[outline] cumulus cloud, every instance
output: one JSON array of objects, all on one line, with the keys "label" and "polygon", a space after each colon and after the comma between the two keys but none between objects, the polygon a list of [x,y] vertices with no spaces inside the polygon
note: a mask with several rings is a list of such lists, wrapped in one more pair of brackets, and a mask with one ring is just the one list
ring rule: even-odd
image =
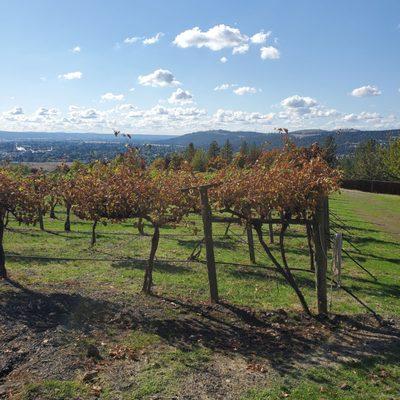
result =
[{"label": "cumulus cloud", "polygon": [[[251,45],[263,45],[271,34],[270,30],[267,32],[261,31],[250,36],[243,33],[238,29],[224,24],[220,24],[213,27],[206,31],[202,31],[199,27],[194,27],[182,32],[175,37],[173,44],[181,48],[195,47],[200,48],[204,47],[213,51],[217,51],[228,48],[232,48],[232,54],[244,54],[248,52]],[[261,59],[277,59],[281,57],[278,49],[272,46],[261,48]]]},{"label": "cumulus cloud", "polygon": [[258,90],[256,88],[247,86],[242,86],[244,87],[239,87],[232,91],[237,95],[241,95],[239,96],[246,94],[253,94],[257,93]]},{"label": "cumulus cloud", "polygon": [[24,113],[23,109],[21,108],[23,107],[15,107],[10,110],[5,112],[6,114],[14,116],[19,115],[23,115]]},{"label": "cumulus cloud", "polygon": [[264,44],[271,34],[271,31],[268,31],[266,34],[263,30],[253,35],[250,39],[252,43],[257,44]]},{"label": "cumulus cloud", "polygon": [[126,44],[132,44],[137,42],[141,40],[141,38],[139,37],[135,37],[135,36],[133,37],[129,37],[125,38],[123,42]]},{"label": "cumulus cloud", "polygon": [[173,74],[169,70],[159,69],[147,75],[141,75],[137,78],[140,85],[147,86],[157,87],[176,86],[180,84],[180,82],[176,80]]},{"label": "cumulus cloud", "polygon": [[225,57],[221,57],[220,60],[221,63],[225,63],[229,60]]},{"label": "cumulus cloud", "polygon": [[382,118],[381,115],[375,112],[366,112],[364,111],[358,114],[353,113],[344,115],[343,118],[344,121],[354,122],[357,121],[379,120]]},{"label": "cumulus cloud", "polygon": [[109,92],[107,93],[106,93],[101,96],[101,100],[106,101],[120,101],[124,99],[124,95],[122,94],[114,94],[110,92]]},{"label": "cumulus cloud", "polygon": [[45,107],[41,107],[37,109],[35,113],[37,116],[44,117],[48,117],[55,116],[59,115],[60,111],[58,109],[54,108],[50,108],[50,109]]},{"label": "cumulus cloud", "polygon": [[72,80],[81,79],[83,75],[82,72],[78,71],[74,71],[76,72],[71,72],[63,74],[58,75],[58,78],[64,80]]},{"label": "cumulus cloud", "polygon": [[200,48],[205,47],[211,50],[216,51],[226,48],[232,48],[240,46],[248,42],[249,37],[241,33],[239,29],[222,24],[213,27],[206,31],[202,31],[198,26],[187,30],[177,35],[173,42],[177,46],[182,48],[195,47]]},{"label": "cumulus cloud", "polygon": [[158,42],[163,35],[164,37],[164,33],[160,32],[155,35],[155,36],[147,38],[146,38],[141,42],[145,45],[150,45],[154,44]]},{"label": "cumulus cloud", "polygon": [[261,59],[265,60],[268,59],[279,59],[280,57],[280,51],[276,48],[272,46],[268,46],[266,47],[262,47],[260,50],[260,55]]},{"label": "cumulus cloud", "polygon": [[243,54],[247,53],[249,49],[249,45],[248,44],[244,44],[240,46],[238,46],[233,48],[232,53],[233,55],[238,54]]},{"label": "cumulus cloud", "polygon": [[297,95],[293,95],[293,96],[286,98],[281,101],[281,105],[285,107],[292,108],[308,108],[313,107],[317,105],[317,101],[314,99],[310,97],[304,97]]},{"label": "cumulus cloud", "polygon": [[381,91],[379,90],[377,86],[371,85],[366,85],[352,90],[351,95],[355,97],[365,97],[376,96],[381,95]]},{"label": "cumulus cloud", "polygon": [[74,53],[79,53],[81,52],[81,48],[80,46],[76,46],[74,47],[70,50]]},{"label": "cumulus cloud", "polygon": [[188,91],[183,90],[179,88],[174,92],[173,92],[168,100],[169,104],[178,104],[182,105],[185,104],[189,104],[193,102],[193,98],[192,94]]},{"label": "cumulus cloud", "polygon": [[242,123],[246,125],[249,124],[270,124],[272,119],[273,119],[274,115],[273,113],[264,114],[257,112],[252,112],[238,111],[219,109],[213,114],[213,119],[215,122],[226,123]]}]

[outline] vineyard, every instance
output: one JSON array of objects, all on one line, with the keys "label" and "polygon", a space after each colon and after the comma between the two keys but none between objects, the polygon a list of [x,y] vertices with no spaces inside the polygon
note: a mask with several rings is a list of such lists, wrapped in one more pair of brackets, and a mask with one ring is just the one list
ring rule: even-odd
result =
[{"label": "vineyard", "polygon": [[[355,218],[348,193],[338,194],[340,174],[325,161],[323,151],[316,146],[306,149],[287,143],[283,151],[263,152],[255,163],[238,158],[229,166],[217,157],[205,173],[196,173],[185,163],[147,167],[136,150],[132,149],[108,163],[97,162],[87,165],[62,166],[54,172],[35,171],[27,175],[9,168],[0,170],[0,271],[4,283],[1,287],[0,310],[6,328],[1,332],[5,361],[0,365],[4,396],[27,399],[42,398],[138,398],[305,398],[347,398],[379,397],[382,390],[387,390],[387,398],[395,398],[398,388],[393,382],[400,372],[394,367],[399,336],[396,317],[399,309],[399,286],[392,277],[396,263],[396,244],[371,226]],[[344,269],[339,276],[331,267],[333,253],[332,240],[336,231],[344,232]],[[283,373],[303,369],[303,387],[293,377],[288,381],[282,380]],[[58,355],[47,369],[42,363],[54,350]],[[328,368],[337,368],[337,377],[329,377]],[[366,378],[376,375],[372,383]]]}]

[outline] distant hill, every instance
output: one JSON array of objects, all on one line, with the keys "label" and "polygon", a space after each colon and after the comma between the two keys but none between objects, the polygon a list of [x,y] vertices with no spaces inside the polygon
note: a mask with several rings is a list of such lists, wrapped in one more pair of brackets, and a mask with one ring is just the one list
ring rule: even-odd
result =
[{"label": "distant hill", "polygon": [[[167,145],[180,146],[186,147],[191,142],[197,147],[202,147],[206,148],[214,139],[221,147],[228,139],[236,151],[244,140],[249,144],[254,144],[259,145],[264,144],[268,148],[277,148],[282,146],[282,135],[278,133],[265,133],[249,131],[210,130],[208,131],[199,131],[172,138],[167,138],[160,139],[159,143]],[[330,135],[334,135],[338,148],[338,154],[346,154],[352,151],[359,143],[369,139],[374,139],[380,142],[386,143],[390,137],[395,137],[400,136],[400,129],[376,131],[366,131],[351,129],[344,129],[336,131],[331,131],[316,129],[310,129],[290,132],[291,139],[299,146],[308,146],[315,142],[322,143]]]},{"label": "distant hill", "polygon": [[[69,141],[94,142],[125,142],[129,139],[120,136],[116,137],[112,134],[90,133],[47,132],[20,132],[0,131],[0,141],[29,141],[33,140],[50,142]],[[175,137],[174,135],[164,135],[138,134],[136,135],[132,135],[131,141],[135,144],[155,143],[159,141],[161,136],[163,140]]]},{"label": "distant hill", "polygon": [[249,143],[263,144],[272,134],[268,134],[259,132],[247,131],[239,131],[217,130],[210,130],[208,131],[199,131],[172,138],[160,140],[162,143],[177,146],[186,146],[191,142],[198,147],[207,147],[214,139],[221,147],[228,139],[234,148],[238,148],[244,140]]}]

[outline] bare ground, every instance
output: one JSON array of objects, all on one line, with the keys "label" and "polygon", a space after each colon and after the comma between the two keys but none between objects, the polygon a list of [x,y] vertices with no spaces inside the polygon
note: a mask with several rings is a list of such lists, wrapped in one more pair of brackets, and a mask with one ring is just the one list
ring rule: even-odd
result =
[{"label": "bare ground", "polygon": [[[213,306],[157,297],[132,296],[131,301],[123,302],[114,298],[111,292],[88,293],[80,289],[78,281],[63,286],[51,285],[44,290],[33,287],[27,288],[12,282],[0,282],[0,399],[16,399],[26,383],[48,380],[81,380],[90,390],[89,398],[97,398],[106,387],[113,392],[113,399],[122,398],[123,394],[135,387],[140,372],[154,362],[154,354],[178,349],[184,352],[198,348],[208,350],[212,356],[207,362],[188,370],[175,399],[238,399],[245,388],[255,387],[278,375],[296,374],[299,368],[335,365],[351,360],[355,361],[371,356],[390,359],[400,348],[400,323],[393,320],[382,326],[369,316],[335,317],[323,322],[304,315],[288,314],[282,310],[271,312],[256,311],[227,304]],[[150,348],[133,351],[122,344],[127,334],[137,330],[156,334],[161,340]]]}]

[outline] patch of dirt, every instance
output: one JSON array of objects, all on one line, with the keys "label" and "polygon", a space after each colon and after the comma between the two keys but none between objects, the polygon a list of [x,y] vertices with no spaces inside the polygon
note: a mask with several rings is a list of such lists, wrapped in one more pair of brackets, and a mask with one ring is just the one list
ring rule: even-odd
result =
[{"label": "patch of dirt", "polygon": [[[226,304],[211,306],[207,304],[193,304],[189,299],[181,300],[133,295],[131,301],[125,303],[115,300],[108,292],[80,293],[80,287],[50,286],[45,292],[11,283],[0,282],[0,399],[15,399],[26,383],[48,380],[78,380],[93,390],[88,398],[97,398],[105,386],[115,394],[115,400],[132,389],[141,371],[153,362],[153,354],[175,349],[187,351],[198,347],[208,349],[213,356],[201,369],[191,369],[184,381],[184,387],[177,399],[237,399],[243,391],[262,383],[276,375],[295,374],[298,368],[338,364],[350,360],[360,360],[367,356],[392,357],[400,345],[399,320],[380,327],[370,316],[362,315],[350,318],[336,316],[324,323],[304,315],[289,314],[284,311],[264,312]],[[136,329],[155,334],[161,338],[161,343],[146,350],[130,352],[120,340]]]}]

